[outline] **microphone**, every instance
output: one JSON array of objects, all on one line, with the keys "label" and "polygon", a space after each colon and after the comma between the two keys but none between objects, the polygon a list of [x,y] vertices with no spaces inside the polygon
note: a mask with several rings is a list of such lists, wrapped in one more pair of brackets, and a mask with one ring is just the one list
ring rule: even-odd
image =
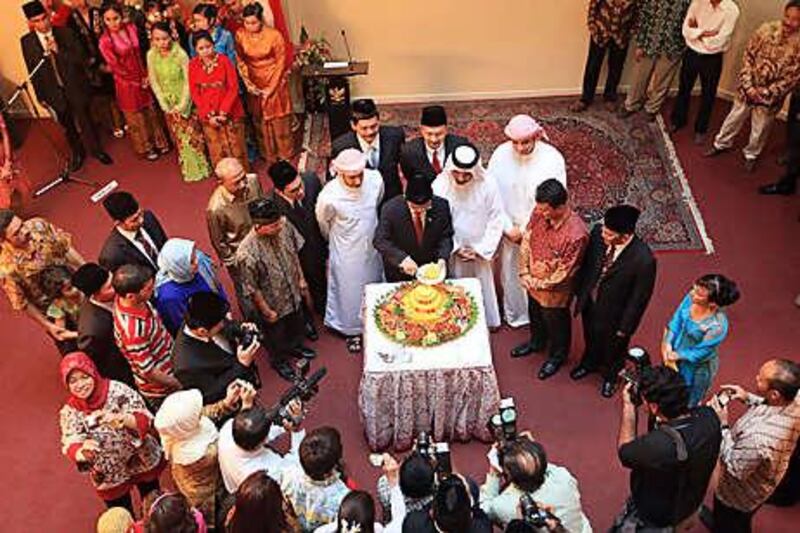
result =
[{"label": "microphone", "polygon": [[353,63],[353,59],[351,51],[346,34],[345,30],[341,28],[341,32],[340,32],[344,42],[348,56],[348,64]]}]

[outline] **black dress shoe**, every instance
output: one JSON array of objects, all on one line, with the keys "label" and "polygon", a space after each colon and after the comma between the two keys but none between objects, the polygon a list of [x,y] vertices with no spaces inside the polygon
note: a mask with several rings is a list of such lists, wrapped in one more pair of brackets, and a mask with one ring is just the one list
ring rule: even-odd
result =
[{"label": "black dress shoe", "polygon": [[298,355],[305,359],[314,359],[317,355],[316,351],[310,348],[300,345],[295,351]]},{"label": "black dress shoe", "polygon": [[758,192],[763,195],[786,195],[786,196],[795,194],[796,190],[796,186],[793,186],[787,183],[779,181],[775,183],[769,184],[759,187]]},{"label": "black dress shoe", "polygon": [[511,350],[511,358],[517,358],[524,357],[529,355],[532,353],[540,351],[544,348],[544,343],[536,340],[530,340],[517,346]]},{"label": "black dress shoe", "polygon": [[606,398],[611,398],[615,394],[616,390],[616,383],[609,381],[604,381],[601,387],[601,395]]},{"label": "black dress shoe", "polygon": [[554,360],[547,360],[542,366],[539,371],[538,376],[539,380],[545,380],[557,373],[562,363]]},{"label": "black dress shoe", "polygon": [[314,324],[310,321],[305,323],[305,334],[306,338],[312,341],[317,341],[319,338],[318,332]]},{"label": "black dress shoe", "polygon": [[570,378],[576,381],[584,378],[591,373],[588,369],[584,367],[579,365],[574,368],[570,371]]},{"label": "black dress shoe", "polygon": [[289,363],[285,361],[281,361],[281,362],[274,365],[273,366],[274,369],[281,378],[285,380],[290,382],[294,382],[296,375],[295,371]]},{"label": "black dress shoe", "polygon": [[98,160],[101,164],[105,165],[109,165],[113,164],[113,160],[105,151],[99,151],[95,153],[94,152],[93,157]]}]

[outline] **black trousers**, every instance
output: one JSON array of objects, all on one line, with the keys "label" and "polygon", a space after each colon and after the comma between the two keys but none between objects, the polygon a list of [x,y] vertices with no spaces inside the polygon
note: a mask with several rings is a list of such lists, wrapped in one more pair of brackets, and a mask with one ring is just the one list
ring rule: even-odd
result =
[{"label": "black trousers", "polygon": [[97,128],[94,124],[91,118],[89,101],[84,105],[67,105],[62,112],[54,112],[56,121],[62,126],[73,156],[85,154],[87,150],[93,154],[101,151],[101,147],[97,133]]},{"label": "black trousers", "polygon": [[750,533],[752,529],[752,518],[758,508],[750,512],[744,512],[730,507],[721,502],[715,495],[714,499],[713,518],[713,533]]},{"label": "black trousers", "polygon": [[533,298],[528,296],[529,325],[531,337],[531,342],[536,343],[549,344],[549,359],[562,363],[567,359],[571,342],[571,319],[568,308],[547,308],[542,306]]},{"label": "black trousers", "polygon": [[791,186],[796,186],[797,180],[800,175],[800,90],[796,90],[792,95],[790,101],[787,119],[787,171],[781,181]]},{"label": "black trousers", "polygon": [[585,348],[580,364],[588,370],[600,372],[605,381],[616,381],[618,373],[622,368],[630,337],[619,337],[616,333],[616,329],[608,325],[608,317],[598,316],[595,303],[590,296],[581,312]]},{"label": "black trousers", "polygon": [[621,48],[612,41],[604,46],[598,45],[591,39],[584,74],[581,101],[586,104],[591,104],[594,99],[604,58],[608,55],[608,69],[604,92],[604,98],[608,101],[615,101],[617,97],[617,91],[627,55],[627,46]]},{"label": "black trousers", "polygon": [[296,351],[301,345],[303,341],[305,333],[305,320],[303,314],[302,309],[298,309],[279,319],[274,323],[270,324],[263,321],[261,328],[265,338],[266,344],[266,348],[270,356],[270,361],[273,366],[282,362],[295,355]]},{"label": "black trousers", "polygon": [[[107,508],[122,507],[126,509],[134,516],[135,516],[130,492],[119,498],[112,500],[105,500],[105,504]],[[136,484],[139,491],[140,497],[143,501],[146,496],[152,492],[160,489],[159,479],[155,480]]]},{"label": "black trousers", "polygon": [[700,78],[701,90],[701,104],[696,119],[694,129],[696,133],[704,134],[707,132],[722,70],[723,54],[700,54],[688,48],[684,54],[679,77],[680,81],[678,94],[672,111],[671,120],[673,126],[682,127],[687,124],[691,94],[698,77]]}]

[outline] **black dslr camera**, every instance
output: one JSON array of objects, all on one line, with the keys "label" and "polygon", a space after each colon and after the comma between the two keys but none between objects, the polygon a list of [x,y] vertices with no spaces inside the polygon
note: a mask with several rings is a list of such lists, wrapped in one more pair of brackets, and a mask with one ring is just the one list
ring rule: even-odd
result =
[{"label": "black dslr camera", "polygon": [[630,347],[624,361],[624,368],[620,371],[619,376],[623,381],[631,384],[631,398],[635,406],[641,405],[642,401],[640,388],[641,374],[643,369],[650,366],[650,358],[648,353],[644,348],[637,346]]},{"label": "black dslr camera", "polygon": [[487,427],[497,442],[502,444],[516,440],[517,436],[517,423],[518,415],[513,398],[505,398],[500,401],[498,412],[490,418],[487,423]]},{"label": "black dslr camera", "polygon": [[537,528],[548,528],[547,520],[553,520],[558,521],[558,518],[546,510],[540,509],[538,505],[533,498],[531,494],[525,493],[520,498],[519,503],[523,521],[530,526]]},{"label": "black dslr camera", "polygon": [[305,404],[312,399],[319,391],[319,384],[322,379],[327,373],[326,367],[322,367],[306,378],[302,376],[297,378],[291,388],[286,391],[280,398],[276,404],[267,410],[268,415],[272,423],[282,425],[285,421],[295,426],[301,422],[301,419],[296,418],[288,412],[288,406],[293,400],[298,399]]},{"label": "black dslr camera", "polygon": [[452,474],[452,465],[449,444],[445,442],[434,442],[432,438],[428,433],[423,431],[419,433],[416,442],[416,451],[431,464],[438,478],[443,478]]},{"label": "black dslr camera", "polygon": [[243,323],[231,320],[227,320],[224,327],[225,336],[235,343],[239,347],[246,348],[252,345],[254,341],[258,340],[262,345],[265,344],[265,339],[261,332],[257,328],[254,330],[245,327]]}]

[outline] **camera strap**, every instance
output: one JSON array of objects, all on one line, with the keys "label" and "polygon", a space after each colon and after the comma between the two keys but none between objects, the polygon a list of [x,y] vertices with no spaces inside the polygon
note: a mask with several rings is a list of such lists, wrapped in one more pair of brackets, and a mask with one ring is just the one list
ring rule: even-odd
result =
[{"label": "camera strap", "polygon": [[678,497],[675,502],[675,506],[672,513],[673,517],[673,526],[677,520],[677,516],[680,500],[680,496],[683,492],[686,483],[688,452],[685,441],[679,431],[675,428],[667,424],[662,424],[658,427],[673,440],[676,448],[676,457],[679,463],[678,467],[680,471],[676,493]]}]

